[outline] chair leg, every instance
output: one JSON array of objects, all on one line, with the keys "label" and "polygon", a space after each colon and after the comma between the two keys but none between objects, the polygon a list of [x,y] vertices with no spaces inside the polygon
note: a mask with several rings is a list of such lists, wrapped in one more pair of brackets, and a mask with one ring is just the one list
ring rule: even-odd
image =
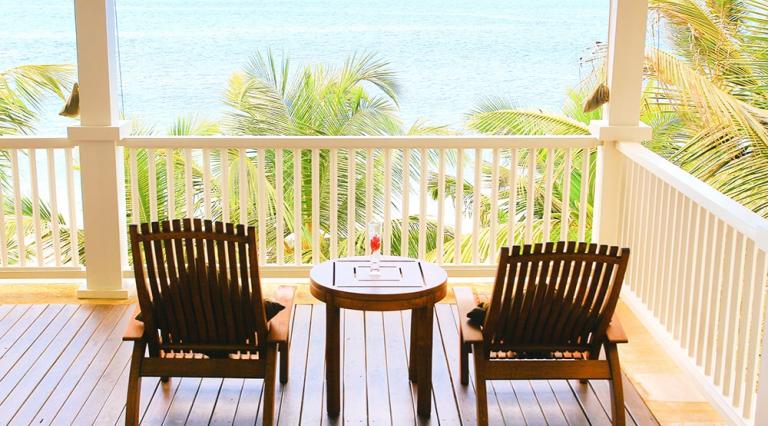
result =
[{"label": "chair leg", "polygon": [[617,347],[616,344],[610,343],[605,345],[606,357],[608,361],[611,374],[610,386],[611,392],[612,417],[614,425],[621,426],[625,426],[625,410],[623,394],[622,378]]},{"label": "chair leg", "polygon": [[484,372],[484,366],[483,351],[476,347],[472,349],[474,355],[475,367],[475,381],[477,416],[477,421],[479,426],[488,426],[488,407],[486,386],[486,382]]},{"label": "chair leg", "polygon": [[289,354],[290,346],[289,342],[284,342],[277,345],[280,353],[280,371],[279,373],[280,383],[284,384],[288,382],[289,374]]},{"label": "chair leg", "polygon": [[468,385],[469,380],[469,376],[468,372],[469,365],[468,361],[470,349],[470,345],[464,342],[460,332],[459,341],[460,357],[459,371],[460,375],[460,383],[465,386]]},{"label": "chair leg", "polygon": [[263,425],[274,425],[275,395],[277,360],[277,345],[268,345],[266,352],[266,369],[264,381],[263,416]]},{"label": "chair leg", "polygon": [[128,383],[125,418],[125,426],[131,426],[138,425],[140,417],[140,402],[141,380],[140,372],[145,350],[145,343],[137,341],[134,344],[130,367]]}]

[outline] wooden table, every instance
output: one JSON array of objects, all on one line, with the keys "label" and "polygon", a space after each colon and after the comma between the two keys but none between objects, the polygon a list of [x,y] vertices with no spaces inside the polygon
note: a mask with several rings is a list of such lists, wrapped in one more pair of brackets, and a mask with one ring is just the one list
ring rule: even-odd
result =
[{"label": "wooden table", "polygon": [[447,289],[447,274],[441,267],[424,261],[397,257],[383,257],[381,263],[381,275],[377,277],[369,276],[369,259],[364,257],[352,257],[325,262],[312,268],[310,275],[311,282],[310,291],[312,295],[326,304],[326,365],[327,409],[328,415],[335,416],[340,413],[340,308],[367,311],[379,311],[412,310],[411,323],[409,378],[416,383],[418,388],[417,411],[419,415],[429,417],[431,409],[431,378],[434,304],[446,297]]}]

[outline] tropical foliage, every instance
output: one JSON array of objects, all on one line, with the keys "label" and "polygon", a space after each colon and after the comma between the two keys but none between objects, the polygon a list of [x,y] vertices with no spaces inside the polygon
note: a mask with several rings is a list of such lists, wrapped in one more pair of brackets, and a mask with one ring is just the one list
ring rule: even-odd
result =
[{"label": "tropical foliage", "polygon": [[[52,65],[25,65],[0,71],[0,136],[32,133],[43,103],[50,96],[55,96],[63,101],[74,80],[74,68],[70,65]],[[40,224],[40,243],[43,247],[37,247],[37,238],[25,238],[23,245],[24,251],[20,252],[19,242],[15,237],[19,233],[17,228],[22,227],[20,234],[27,237],[35,235],[33,200],[22,193],[20,206],[15,205],[12,197],[2,197],[2,205],[5,227],[2,231],[9,263],[17,264],[33,255],[39,249],[50,256],[54,255],[53,243],[58,238],[59,255],[65,264],[74,257],[80,259],[83,253],[73,253],[71,249],[70,235],[73,231],[80,244],[76,246],[82,248],[82,231],[75,228],[71,229],[63,215],[52,217],[52,210],[46,202],[40,201],[38,205]],[[0,151],[0,188],[7,193],[12,189],[12,171],[14,158],[9,151]],[[17,157],[26,157],[26,152],[18,150]],[[29,164],[25,159],[17,158],[18,163]]]},{"label": "tropical foliage", "polygon": [[37,118],[42,102],[48,95],[52,94],[63,100],[66,92],[72,85],[74,72],[72,65],[25,65],[0,71],[0,135],[21,134],[29,133],[32,129]]},{"label": "tropical foliage", "polygon": [[[666,37],[654,39],[646,57],[646,85],[643,98],[642,119],[653,126],[654,135],[647,145],[691,173],[763,216],[768,217],[768,29],[768,3],[761,1],[650,0],[652,14]],[[584,134],[586,116],[577,110],[572,97],[592,89],[602,80],[599,71],[573,91],[563,115],[517,109],[496,102],[470,114],[469,127],[481,133],[502,134]]]},{"label": "tropical foliage", "polygon": [[[340,212],[348,211],[349,165],[354,167],[354,217],[347,224],[346,215],[340,215],[337,231],[339,254],[348,253],[348,240],[353,234],[356,253],[364,251],[364,233],[369,205],[366,190],[367,163],[370,155],[373,169],[371,215],[377,219],[383,217],[384,153],[378,149],[357,149],[320,150],[313,161],[311,150],[257,149],[221,149],[195,153],[178,150],[150,153],[146,150],[137,150],[127,159],[126,170],[135,171],[135,178],[128,174],[126,184],[137,188],[135,201],[130,190],[128,204],[141,221],[152,219],[149,193],[167,194],[169,169],[175,186],[175,200],[160,199],[157,205],[157,217],[165,217],[171,206],[176,211],[198,215],[206,213],[206,190],[211,201],[210,217],[240,221],[241,212],[245,214],[249,224],[259,225],[261,196],[267,208],[263,215],[268,259],[276,260],[278,239],[276,221],[279,213],[283,219],[284,227],[282,251],[286,259],[293,259],[297,249],[303,262],[311,260],[313,168],[318,183],[319,217],[322,259],[330,256],[331,156],[335,156],[337,205]],[[318,65],[308,66],[293,74],[288,58],[279,59],[270,53],[256,55],[244,70],[232,76],[225,94],[225,104],[230,107],[219,129],[228,135],[345,136],[444,134],[448,129],[418,120],[407,128],[403,127],[397,112],[398,88],[394,74],[386,63],[371,55],[353,55],[339,69]],[[179,118],[170,133],[178,135],[210,134],[219,130],[214,124]],[[402,199],[402,151],[396,151],[391,160],[393,199]],[[431,222],[427,227],[427,250],[435,248],[436,228]],[[188,200],[182,183],[187,173],[191,173],[194,196]],[[416,255],[418,227],[408,231],[413,242],[408,246]],[[134,132],[149,135],[155,130],[135,122]],[[300,204],[299,223],[295,221],[296,190]],[[399,251],[401,241],[399,231],[395,235],[394,251]],[[240,186],[240,167],[244,168],[246,186]],[[151,183],[149,169],[153,161],[156,179]],[[411,179],[418,179],[419,168],[411,167]],[[421,159],[416,153],[410,160],[419,165]],[[266,186],[259,184],[259,173],[264,175]],[[240,205],[240,191],[244,191],[245,205]],[[298,157],[298,176],[293,165]],[[169,156],[173,167],[167,168]],[[278,173],[283,184],[279,188]]]},{"label": "tropical foliage", "polygon": [[[461,262],[494,257],[489,248],[507,243],[510,228],[518,242],[549,230],[549,239],[565,235],[572,239],[589,235],[590,229],[578,225],[591,223],[595,157],[588,150],[500,149],[494,161],[489,150],[466,151],[459,157],[454,149],[445,150],[446,168],[444,175],[437,174],[439,150],[410,150],[409,166],[404,166],[404,150],[371,149],[303,150],[290,149],[130,150],[125,157],[129,220],[145,221],[169,216],[202,215],[263,226],[270,262],[278,257],[277,241],[284,241],[279,251],[287,262],[297,254],[305,262],[311,261],[312,234],[320,235],[321,259],[330,256],[331,232],[335,232],[339,255],[348,254],[349,239],[356,253],[363,253],[366,220],[385,216],[384,182],[385,166],[391,173],[392,252],[401,252],[400,199],[412,197],[422,177],[426,178],[431,206],[442,205],[444,215],[457,207],[466,219],[475,211],[475,182],[468,173],[457,183],[457,168],[472,169],[477,155],[483,189],[479,189],[477,233],[464,232],[459,240],[450,217],[440,229],[431,210],[427,222],[426,257],[453,261],[457,244]],[[642,119],[654,127],[653,139],[645,144],[728,195],[768,218],[768,11],[767,3],[759,1],[650,0],[655,23],[665,36],[653,39],[646,58]],[[289,59],[268,53],[255,55],[243,69],[231,75],[222,98],[228,112],[216,123],[193,115],[178,118],[166,132],[171,135],[214,135],[355,136],[449,134],[453,131],[421,120],[406,126],[400,118],[398,107],[400,91],[396,75],[387,62],[374,55],[353,55],[338,67],[316,64],[296,68]],[[600,118],[600,109],[587,114],[581,109],[587,95],[604,79],[600,65],[580,84],[569,91],[561,113],[519,108],[505,99],[487,99],[467,114],[466,129],[476,133],[543,135],[589,134],[588,121]],[[43,95],[52,94],[61,98],[73,80],[70,66],[24,66],[0,73],[0,135],[30,133]],[[409,217],[408,242],[410,256],[417,255],[420,216]],[[53,237],[49,209],[40,204],[46,248]],[[26,198],[21,209],[26,236],[31,234],[31,202]],[[9,158],[0,158],[1,185],[9,189]],[[133,134],[155,135],[155,127],[134,121]],[[7,220],[4,241],[13,246],[17,223]],[[313,201],[319,202],[318,229],[313,229]],[[70,234],[63,217],[57,218],[62,239]],[[332,203],[338,210],[338,224],[330,224]],[[6,201],[6,218],[14,216],[16,207]],[[282,237],[278,237],[277,217],[282,217]],[[553,174],[548,182],[543,171],[551,167]],[[346,195],[354,184],[354,202]],[[476,251],[472,243],[473,235],[480,240]],[[458,191],[463,191],[463,204],[458,205]],[[355,210],[348,224],[345,211]],[[372,182],[370,200],[366,181]],[[445,239],[438,245],[441,230]],[[246,184],[240,185],[243,172]]]}]

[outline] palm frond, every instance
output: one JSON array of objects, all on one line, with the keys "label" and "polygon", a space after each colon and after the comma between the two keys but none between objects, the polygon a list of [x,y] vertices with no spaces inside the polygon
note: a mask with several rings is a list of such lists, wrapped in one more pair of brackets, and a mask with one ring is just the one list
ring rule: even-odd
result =
[{"label": "palm frond", "polygon": [[512,135],[556,135],[579,134],[590,134],[587,126],[564,116],[551,114],[541,111],[510,109],[504,101],[494,100],[489,100],[470,113],[466,126],[470,129],[485,134]]},{"label": "palm frond", "polygon": [[177,117],[168,131],[168,135],[173,136],[208,136],[217,134],[220,132],[220,128],[217,122],[204,119],[198,115],[193,114],[191,115],[181,116]]}]

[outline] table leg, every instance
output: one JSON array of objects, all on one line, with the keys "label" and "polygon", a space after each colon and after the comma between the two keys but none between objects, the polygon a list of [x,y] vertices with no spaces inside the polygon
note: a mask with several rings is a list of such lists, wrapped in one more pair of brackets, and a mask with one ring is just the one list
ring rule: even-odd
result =
[{"label": "table leg", "polygon": [[420,352],[418,357],[419,363],[417,369],[418,398],[417,401],[417,411],[420,416],[429,417],[431,412],[432,370],[433,323],[434,309],[434,305],[429,305],[422,309],[419,318],[419,345],[418,352]]},{"label": "table leg", "polygon": [[419,363],[418,360],[418,350],[417,350],[419,338],[418,334],[419,330],[418,325],[421,322],[419,318],[421,310],[419,309],[411,309],[410,330],[410,340],[409,363],[409,378],[412,382],[417,383],[417,372]]},{"label": "table leg", "polygon": [[340,411],[340,309],[332,303],[326,303],[326,350],[325,354],[326,364],[327,407],[327,412],[329,416],[337,416]]}]

